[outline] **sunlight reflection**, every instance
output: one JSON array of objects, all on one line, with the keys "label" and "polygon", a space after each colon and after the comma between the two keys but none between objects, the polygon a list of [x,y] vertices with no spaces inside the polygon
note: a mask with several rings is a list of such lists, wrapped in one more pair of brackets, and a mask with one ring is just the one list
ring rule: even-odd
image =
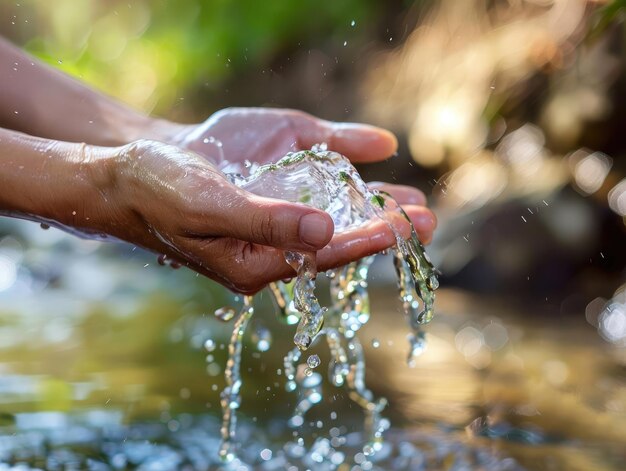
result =
[{"label": "sunlight reflection", "polygon": [[597,298],[588,303],[585,312],[585,317],[590,324],[597,328],[599,333],[602,338],[618,347],[626,347],[626,284],[622,284],[616,291],[611,299]]},{"label": "sunlight reflection", "polygon": [[10,258],[4,255],[0,254],[0,292],[5,291],[11,288],[14,284],[17,278],[17,264]]},{"label": "sunlight reflection", "polygon": [[604,154],[597,152],[590,154],[582,150],[571,155],[569,159],[573,170],[576,186],[586,194],[592,194],[599,190],[602,186],[612,166],[612,159]]},{"label": "sunlight reflection", "polygon": [[608,199],[609,207],[616,213],[621,216],[626,217],[626,179],[622,179],[608,194]]},{"label": "sunlight reflection", "polygon": [[[517,88],[538,71],[544,69],[562,69],[570,64],[574,46],[581,41],[580,25],[588,19],[585,0],[554,0],[535,5],[525,2],[489,4],[478,0],[463,2],[444,0],[436,4],[408,39],[402,50],[389,55],[383,67],[372,70],[366,89],[375,91],[373,99],[367,101],[368,111],[380,121],[398,124],[410,130],[411,151],[416,160],[425,165],[435,165],[447,160],[458,162],[484,144],[489,117],[500,106],[503,99],[518,92]],[[597,88],[585,96],[591,104],[603,102]],[[585,109],[599,111],[583,118],[597,116],[602,109],[599,105]],[[556,107],[560,117],[564,108]]]}]

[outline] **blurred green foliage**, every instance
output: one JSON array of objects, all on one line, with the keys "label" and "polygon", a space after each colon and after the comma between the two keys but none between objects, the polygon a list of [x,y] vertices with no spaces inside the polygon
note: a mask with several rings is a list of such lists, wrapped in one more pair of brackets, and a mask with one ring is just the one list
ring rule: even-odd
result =
[{"label": "blurred green foliage", "polygon": [[611,24],[617,21],[622,21],[626,15],[626,0],[612,0],[600,9],[598,9],[595,15],[595,20],[590,29],[588,37],[593,40],[599,38]]},{"label": "blurred green foliage", "polygon": [[346,0],[339,2],[272,0],[164,0],[154,1],[54,0],[27,0],[10,5],[0,6],[0,13],[6,24],[3,33],[40,58],[112,95],[147,111],[163,112],[170,109],[187,91],[205,87],[209,90],[218,90],[223,81],[246,69],[265,67],[279,54],[324,38],[344,41],[347,31],[355,35],[351,23],[365,23],[375,18],[378,8],[385,8],[373,0]]}]

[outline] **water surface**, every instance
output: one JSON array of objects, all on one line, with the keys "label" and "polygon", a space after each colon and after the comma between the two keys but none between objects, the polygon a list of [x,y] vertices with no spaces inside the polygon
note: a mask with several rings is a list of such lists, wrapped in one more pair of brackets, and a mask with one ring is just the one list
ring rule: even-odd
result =
[{"label": "water surface", "polygon": [[[27,222],[11,222],[0,242],[4,282],[0,297],[0,462],[52,469],[134,469],[217,468],[220,404],[227,342],[233,325],[214,320],[213,309],[232,302],[228,293],[190,272],[161,268],[151,256],[127,247],[74,240],[52,230],[44,232]],[[373,469],[506,469],[621,470],[626,457],[626,362],[624,350],[605,342],[580,312],[562,312],[550,305],[526,305],[519,300],[483,298],[463,292],[442,289],[438,297],[437,316],[428,327],[429,347],[412,369],[405,364],[407,331],[392,278],[387,276],[390,259],[375,263],[371,280],[372,318],[360,333],[367,358],[367,381],[374,394],[390,399],[385,412],[393,427],[387,434],[387,455],[371,465]],[[256,320],[272,331],[273,345],[269,351],[256,351],[249,336],[245,339],[242,371],[247,385],[243,392],[239,435],[244,457],[260,469],[306,469],[312,446],[335,448],[356,469],[370,467],[359,455],[363,416],[341,390],[324,383],[324,401],[311,411],[295,437],[286,424],[297,398],[284,390],[285,377],[281,373],[283,352],[292,347],[293,327],[278,324],[268,296],[260,296]],[[322,362],[315,370],[324,373],[329,359],[322,344],[309,348]],[[210,354],[203,345],[208,337],[216,342]],[[308,453],[298,460],[299,437]],[[282,468],[277,463],[278,456],[286,457]]]}]

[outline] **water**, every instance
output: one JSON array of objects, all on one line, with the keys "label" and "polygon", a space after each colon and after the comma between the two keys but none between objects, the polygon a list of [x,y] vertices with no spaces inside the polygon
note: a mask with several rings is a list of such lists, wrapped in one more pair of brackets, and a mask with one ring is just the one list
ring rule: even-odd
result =
[{"label": "water", "polygon": [[235,438],[237,421],[236,412],[240,405],[241,401],[240,391],[242,384],[240,371],[241,363],[242,341],[243,336],[249,322],[254,312],[252,304],[252,298],[248,296],[244,296],[243,301],[243,307],[238,316],[233,329],[228,348],[228,360],[226,365],[225,374],[226,385],[221,394],[221,404],[223,412],[223,421],[221,431],[222,442],[220,446],[219,455],[224,461],[229,462],[234,460],[236,456],[236,444]]},{"label": "water", "polygon": [[[276,163],[258,167],[252,175],[245,177],[239,174],[230,174],[231,181],[248,191],[264,196],[305,203],[327,212],[332,218],[335,225],[335,233],[340,233],[363,225],[376,219],[383,220],[396,237],[395,258],[400,294],[410,327],[414,330],[409,357],[411,361],[418,352],[415,346],[423,336],[420,326],[432,320],[435,295],[434,291],[439,286],[435,271],[422,246],[408,217],[390,195],[368,188],[348,159],[335,152],[318,149],[291,153]],[[303,350],[307,349],[321,329],[326,308],[321,307],[314,293],[316,272],[315,253],[297,253],[286,251],[285,258],[298,274],[292,289],[271,288],[284,318],[300,314],[300,320],[293,342]],[[410,229],[408,237],[403,235],[408,225]],[[291,302],[295,308],[295,314]]]},{"label": "water", "polygon": [[[329,377],[333,386],[345,388],[350,398],[364,410],[366,438],[363,448],[364,456],[370,457],[383,448],[383,434],[390,424],[381,414],[387,404],[386,398],[376,398],[365,384],[365,357],[356,333],[370,318],[367,277],[374,255],[329,272],[331,301],[328,307],[322,307],[315,294],[317,272],[316,253],[285,251],[284,256],[296,273],[296,278],[288,283],[273,283],[270,289],[280,312],[279,317],[290,325],[299,320],[294,337],[295,348],[286,355],[284,365],[288,391],[297,391],[298,398],[294,413],[289,422],[292,427],[301,427],[309,410],[322,400],[321,375],[312,371],[322,363],[317,354],[309,355],[301,372],[298,367],[302,352],[308,349],[321,337],[325,337],[331,357]],[[347,158],[320,147],[312,150],[290,153],[276,163],[258,167],[251,175],[229,174],[230,180],[245,190],[264,196],[304,203],[325,211],[332,217],[337,234],[372,222],[377,219],[384,221],[397,239],[393,251],[400,299],[410,328],[408,362],[411,366],[425,348],[425,336],[421,326],[433,320],[434,291],[438,286],[435,270],[428,258],[407,215],[391,196],[368,188]],[[228,463],[236,458],[235,448],[236,412],[240,404],[239,390],[241,386],[240,370],[242,337],[253,311],[251,298],[245,298],[246,309],[239,316],[230,342],[228,363],[225,374],[227,379],[222,401],[223,415],[221,457]],[[229,309],[223,308],[216,311],[216,315]]]},{"label": "water", "polygon": [[[384,275],[392,272],[391,260],[381,258],[372,265],[369,287],[372,316],[358,332],[367,360],[369,389],[390,399],[384,414],[393,421],[380,451],[365,460],[362,415],[343,391],[323,381],[328,365],[324,336],[297,361],[296,381],[307,357],[316,352],[322,363],[316,369],[323,398],[310,409],[298,430],[290,428],[289,421],[300,395],[286,390],[282,352],[293,349],[293,327],[276,321],[267,295],[255,301],[255,320],[261,320],[274,333],[272,349],[260,354],[250,336],[244,335],[241,373],[246,385],[242,390],[237,431],[239,457],[247,469],[324,469],[343,458],[343,468],[441,470],[480,469],[577,470],[599,469],[615,471],[623,469],[626,447],[624,349],[604,340],[583,314],[545,311],[546,305],[519,302],[516,309],[510,297],[497,299],[444,288],[437,293],[437,320],[428,327],[429,346],[412,370],[404,363],[406,331],[393,285]],[[0,470],[21,463],[20,469],[238,469],[239,460],[225,466],[220,459],[220,392],[224,386],[223,374],[206,377],[204,340],[213,339],[215,362],[224,366],[233,325],[216,321],[205,306],[230,302],[227,294],[214,284],[189,272],[142,267],[151,256],[118,251],[122,247],[106,246],[87,252],[82,241],[77,252],[67,251],[74,239],[62,238],[60,247],[30,246],[19,271],[21,277],[37,266],[56,266],[54,285],[27,285],[38,294],[25,299],[22,291],[4,291],[0,297],[0,386],[2,401],[0,420]],[[99,278],[88,280],[84,275],[91,266]],[[12,230],[24,248],[28,247],[18,230]]]},{"label": "water", "polygon": [[[382,449],[366,460],[362,414],[344,390],[324,380],[331,363],[324,334],[297,360],[294,382],[304,381],[303,367],[309,355],[317,353],[321,361],[306,386],[322,393],[296,430],[288,424],[303,390],[285,392],[286,374],[282,354],[295,348],[292,339],[299,314],[288,302],[284,322],[277,322],[267,294],[255,300],[254,321],[260,321],[272,331],[272,349],[260,353],[252,336],[256,327],[252,320],[243,339],[241,375],[247,387],[240,389],[237,430],[239,456],[248,469],[323,469],[342,459],[344,468],[455,470],[461,469],[622,470],[626,455],[625,348],[606,334],[615,332],[613,318],[598,311],[596,318],[558,296],[542,302],[518,295],[478,295],[448,288],[437,291],[437,320],[428,327],[428,347],[411,370],[402,359],[407,354],[406,331],[394,286],[391,257],[379,257],[370,268],[368,287],[371,317],[357,332],[367,360],[367,387],[377,396],[390,398],[384,413],[394,425],[386,431]],[[83,241],[22,221],[0,219],[0,253],[15,275],[0,294],[0,469],[230,469],[244,466],[237,460],[226,466],[219,459],[221,417],[220,396],[232,323],[217,322],[205,307],[239,303],[217,285],[184,269],[177,272],[157,266],[152,255],[121,245]],[[216,348],[210,353],[202,346],[209,337]],[[212,369],[207,378],[206,354],[212,355]],[[331,281],[318,275],[318,291]],[[324,296],[326,290],[320,290],[322,305],[331,306]]]},{"label": "water", "polygon": [[318,355],[312,355],[308,357],[307,362],[307,363],[310,368],[315,368],[320,365],[320,360]]},{"label": "water", "polygon": [[216,310],[214,314],[216,318],[223,322],[229,322],[235,317],[236,313],[235,309],[229,306],[225,306]]},{"label": "water", "polygon": [[263,324],[258,320],[253,327],[251,339],[257,350],[261,352],[265,352],[269,350],[272,344],[272,335],[270,330]]},{"label": "water", "polygon": [[[0,461],[20,464],[12,468],[0,465],[0,469],[22,471],[40,469],[105,471],[127,469],[154,471],[181,469],[186,471],[214,469],[261,470],[337,470],[345,462],[353,463],[360,470],[408,470],[423,471],[437,469],[455,470],[468,469],[488,469],[492,471],[522,471],[522,467],[514,459],[495,456],[485,447],[476,448],[468,447],[460,436],[450,439],[444,432],[434,429],[410,432],[395,430],[390,433],[392,438],[375,457],[361,452],[359,445],[363,437],[357,432],[347,432],[344,426],[333,427],[328,438],[318,438],[309,446],[305,446],[302,439],[285,440],[283,447],[278,446],[271,435],[284,434],[279,423],[272,423],[266,432],[247,420],[240,424],[240,434],[247,438],[246,447],[241,452],[241,458],[233,460],[225,469],[217,457],[219,442],[215,437],[220,426],[213,416],[177,416],[170,421],[177,424],[174,430],[162,423],[147,422],[124,425],[117,414],[100,411],[99,413],[81,414],[69,418],[57,413],[22,414],[18,419],[25,424],[18,428],[18,433],[5,437],[0,443]],[[27,423],[37,421],[48,425],[45,429],[29,433]]]}]

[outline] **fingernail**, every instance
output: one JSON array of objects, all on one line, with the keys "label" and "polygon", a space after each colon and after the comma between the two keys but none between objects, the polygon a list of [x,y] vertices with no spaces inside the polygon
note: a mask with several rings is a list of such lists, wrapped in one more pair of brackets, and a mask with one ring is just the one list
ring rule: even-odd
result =
[{"label": "fingernail", "polygon": [[311,213],[301,217],[299,224],[299,236],[301,241],[311,246],[321,248],[329,241],[330,235],[327,218],[320,214],[315,213]]}]

